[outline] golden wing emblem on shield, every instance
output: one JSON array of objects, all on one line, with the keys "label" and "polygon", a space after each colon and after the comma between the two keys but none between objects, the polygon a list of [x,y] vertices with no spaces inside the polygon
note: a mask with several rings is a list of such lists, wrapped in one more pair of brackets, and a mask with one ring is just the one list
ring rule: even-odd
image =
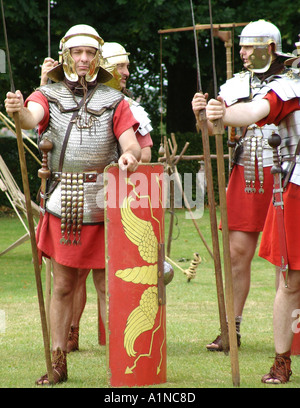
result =
[{"label": "golden wing emblem on shield", "polygon": [[[131,282],[137,284],[157,285],[158,240],[155,235],[151,222],[138,218],[132,211],[130,204],[134,199],[130,196],[125,198],[121,210],[121,220],[125,234],[130,241],[137,246],[141,258],[149,264],[117,271],[116,276],[127,282]],[[126,327],[124,333],[124,346],[129,357],[133,357],[137,354],[134,348],[134,343],[140,334],[153,328],[158,309],[158,295],[157,286],[151,286],[144,291],[141,297],[139,304],[130,314],[127,320]]]},{"label": "golden wing emblem on shield", "polygon": [[124,270],[120,270],[116,272],[116,276],[128,282],[148,284],[150,285],[157,284],[157,271],[158,249],[158,241],[155,235],[151,222],[143,220],[137,217],[132,211],[130,204],[134,199],[131,197],[125,197],[121,211],[121,221],[123,225],[125,234],[130,241],[138,247],[139,254],[143,260],[152,265],[144,265],[140,267],[128,268]]},{"label": "golden wing emblem on shield", "polygon": [[140,334],[144,332],[153,328],[156,316],[158,310],[157,293],[157,287],[153,286],[145,290],[142,295],[140,301],[139,306],[132,311],[128,318],[124,334],[124,346],[128,355],[133,358],[136,354],[136,352],[134,349],[134,345],[135,341]]},{"label": "golden wing emblem on shield", "polygon": [[125,233],[129,240],[134,244],[138,246],[138,249],[142,259],[149,263],[153,263],[157,261],[158,247],[158,242],[153,230],[153,227],[150,221],[146,221],[139,218],[135,215],[133,213],[130,206],[130,204],[134,199],[130,196],[125,198],[123,204],[123,208],[121,208],[122,223],[124,228]]}]

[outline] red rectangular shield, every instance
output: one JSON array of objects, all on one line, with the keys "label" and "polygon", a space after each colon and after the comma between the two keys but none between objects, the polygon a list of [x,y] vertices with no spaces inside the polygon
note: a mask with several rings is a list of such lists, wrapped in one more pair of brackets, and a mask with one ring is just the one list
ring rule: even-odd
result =
[{"label": "red rectangular shield", "polygon": [[107,310],[106,335],[108,379],[111,386],[140,386],[164,383],[166,379],[166,307],[159,290],[159,283],[163,274],[160,269],[163,264],[161,256],[164,240],[163,175],[163,164],[141,164],[134,173],[122,172],[117,165],[108,166],[104,171],[105,189],[106,285]]}]

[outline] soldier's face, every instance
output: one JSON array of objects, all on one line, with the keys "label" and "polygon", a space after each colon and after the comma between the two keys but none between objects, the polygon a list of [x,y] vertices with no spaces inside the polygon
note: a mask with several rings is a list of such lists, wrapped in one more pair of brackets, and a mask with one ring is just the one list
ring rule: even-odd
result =
[{"label": "soldier's face", "polygon": [[243,62],[244,67],[247,68],[251,64],[250,57],[253,54],[254,48],[253,46],[242,46],[240,50],[240,56]]},{"label": "soldier's face", "polygon": [[126,83],[129,76],[129,63],[120,63],[118,64],[117,65],[117,70],[121,77],[120,82],[121,89],[123,89],[126,87]]},{"label": "soldier's face", "polygon": [[75,68],[78,75],[79,76],[84,76],[88,73],[90,64],[93,59],[94,58],[96,53],[96,49],[92,47],[89,47],[84,46],[80,47],[75,47],[71,48],[70,52],[73,59],[75,63]]}]

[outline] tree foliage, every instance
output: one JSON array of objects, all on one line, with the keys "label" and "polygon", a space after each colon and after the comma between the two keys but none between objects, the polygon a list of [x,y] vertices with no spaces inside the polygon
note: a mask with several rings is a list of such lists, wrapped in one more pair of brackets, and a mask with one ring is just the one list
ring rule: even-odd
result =
[{"label": "tree foliage", "polygon": [[[163,122],[169,132],[194,130],[194,121],[191,109],[191,100],[198,86],[197,81],[193,32],[188,31],[162,35],[157,33],[161,29],[192,26],[190,0],[103,0],[99,3],[92,0],[79,1],[51,0],[51,57],[57,58],[59,41],[71,25],[85,23],[95,27],[104,40],[120,42],[131,54],[131,78],[128,83],[135,96],[141,98],[142,103],[151,116],[154,126],[159,130],[161,118],[160,107],[164,107]],[[4,0],[6,22],[15,87],[21,90],[26,97],[39,83],[40,66],[48,51],[47,18],[48,0]],[[294,42],[298,41],[300,4],[283,0],[274,0],[255,2],[248,0],[211,0],[214,23],[228,23],[247,22],[263,18],[276,24],[281,31],[284,51],[294,51]],[[210,35],[209,30],[198,31],[198,40],[201,74],[202,91],[207,91],[213,96],[213,83]],[[226,80],[226,70],[224,42],[215,38],[215,47],[217,78],[218,86]],[[196,24],[209,24],[208,0],[193,0]],[[0,109],[3,110],[3,100],[10,87],[8,73],[0,75]],[[241,68],[238,52],[238,38],[241,28],[235,28],[233,32],[234,44],[234,72]],[[0,48],[5,50],[4,37],[0,32]],[[161,61],[163,65],[161,78]],[[161,104],[161,94],[164,100]]]}]

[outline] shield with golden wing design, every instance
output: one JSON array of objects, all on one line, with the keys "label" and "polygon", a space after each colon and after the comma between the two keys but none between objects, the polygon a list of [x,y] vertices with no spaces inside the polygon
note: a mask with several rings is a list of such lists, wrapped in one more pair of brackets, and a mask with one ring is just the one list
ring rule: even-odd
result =
[{"label": "shield with golden wing design", "polygon": [[108,166],[105,171],[105,196],[106,266],[107,317],[106,330],[107,362],[110,386],[139,386],[157,384],[166,382],[166,310],[165,302],[161,301],[159,283],[161,279],[162,251],[164,240],[163,179],[163,166],[159,164],[141,164],[135,173],[128,173],[120,171],[117,165]]}]

